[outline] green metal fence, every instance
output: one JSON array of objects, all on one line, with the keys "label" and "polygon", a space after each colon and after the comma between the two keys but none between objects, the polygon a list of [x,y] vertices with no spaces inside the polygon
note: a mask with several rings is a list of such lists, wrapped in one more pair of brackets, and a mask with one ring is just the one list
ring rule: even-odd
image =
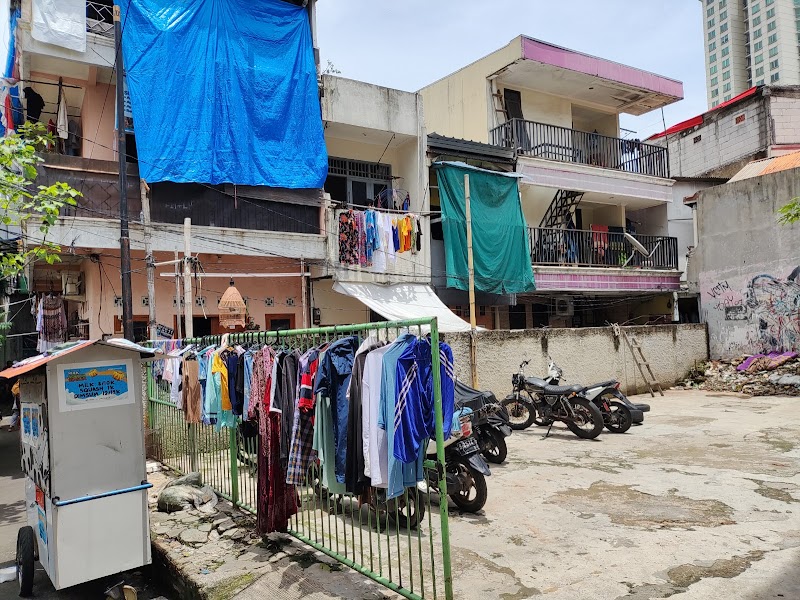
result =
[{"label": "green metal fence", "polygon": [[[276,332],[252,332],[230,335],[230,343],[260,343],[283,345],[303,351],[346,335],[374,333],[389,341],[405,331],[419,335],[430,333],[436,418],[436,460],[425,461],[426,474],[439,479],[440,497],[412,488],[407,489],[402,497],[388,502],[380,502],[375,488],[360,497],[330,494],[321,484],[313,463],[306,480],[306,485],[297,488],[299,498],[298,513],[292,517],[289,525],[291,535],[407,598],[414,600],[443,598],[453,599],[444,458],[438,324],[435,318]],[[204,481],[235,505],[255,514],[257,505],[257,439],[243,437],[238,427],[216,430],[214,426],[186,423],[182,411],[171,404],[169,383],[154,380],[152,369],[148,368],[148,416],[149,430],[148,451],[151,457],[182,473],[200,471]],[[220,335],[188,340],[184,343],[220,343]]]}]

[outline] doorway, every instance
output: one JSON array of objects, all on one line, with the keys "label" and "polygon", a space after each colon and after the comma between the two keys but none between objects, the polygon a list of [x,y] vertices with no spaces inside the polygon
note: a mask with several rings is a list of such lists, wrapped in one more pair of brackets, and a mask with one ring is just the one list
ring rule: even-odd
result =
[{"label": "doorway", "polygon": [[295,328],[295,314],[267,314],[265,317],[266,329],[269,331],[283,331],[293,329]]},{"label": "doorway", "polygon": [[509,329],[513,330],[526,329],[527,327],[527,315],[526,304],[516,304],[518,305],[509,306]]}]

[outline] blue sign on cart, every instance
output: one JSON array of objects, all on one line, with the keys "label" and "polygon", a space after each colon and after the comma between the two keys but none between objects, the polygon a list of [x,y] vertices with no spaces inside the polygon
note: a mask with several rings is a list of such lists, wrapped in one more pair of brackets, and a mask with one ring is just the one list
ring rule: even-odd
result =
[{"label": "blue sign on cart", "polygon": [[67,411],[85,409],[106,407],[132,403],[134,399],[129,387],[129,365],[125,363],[116,363],[112,361],[105,361],[89,366],[63,366],[63,384],[64,394],[61,400],[61,410]]}]

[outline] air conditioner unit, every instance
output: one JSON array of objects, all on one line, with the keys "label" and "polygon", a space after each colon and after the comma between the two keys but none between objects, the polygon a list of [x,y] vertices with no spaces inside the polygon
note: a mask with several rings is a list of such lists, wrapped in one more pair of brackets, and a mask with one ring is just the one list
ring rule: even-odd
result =
[{"label": "air conditioner unit", "polygon": [[574,315],[574,305],[572,297],[557,297],[555,300],[555,315],[559,317],[570,317]]}]

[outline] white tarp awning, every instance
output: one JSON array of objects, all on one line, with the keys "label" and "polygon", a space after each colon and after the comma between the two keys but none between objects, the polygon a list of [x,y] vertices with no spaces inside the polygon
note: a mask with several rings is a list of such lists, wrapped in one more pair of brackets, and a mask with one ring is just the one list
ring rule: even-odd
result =
[{"label": "white tarp awning", "polygon": [[32,37],[38,41],[55,45],[80,52],[86,52],[87,7],[86,0],[33,0],[33,12]]},{"label": "white tarp awning", "polygon": [[371,283],[356,283],[336,282],[333,287],[334,291],[357,299],[383,317],[390,320],[401,320],[438,317],[439,332],[457,332],[470,331],[470,324],[456,315],[444,304],[430,287],[422,284],[405,284],[383,285]]}]

